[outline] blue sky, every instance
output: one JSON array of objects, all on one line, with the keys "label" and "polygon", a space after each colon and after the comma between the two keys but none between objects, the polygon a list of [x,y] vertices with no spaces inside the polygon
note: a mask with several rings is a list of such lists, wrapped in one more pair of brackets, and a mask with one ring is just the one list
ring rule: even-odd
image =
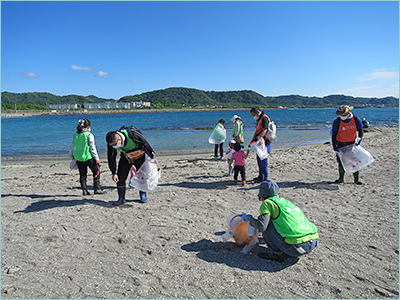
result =
[{"label": "blue sky", "polygon": [[18,92],[47,92],[57,95],[95,95],[99,97],[118,99],[122,97],[170,87],[184,87],[210,91],[254,90],[264,96],[274,96],[296,94],[306,96],[323,96],[333,94],[343,94],[358,97],[372,97],[399,96],[399,3],[395,1],[331,1],[272,1],[238,2],[234,1],[172,2],[90,1],[86,2],[30,1],[1,1],[1,91]]}]

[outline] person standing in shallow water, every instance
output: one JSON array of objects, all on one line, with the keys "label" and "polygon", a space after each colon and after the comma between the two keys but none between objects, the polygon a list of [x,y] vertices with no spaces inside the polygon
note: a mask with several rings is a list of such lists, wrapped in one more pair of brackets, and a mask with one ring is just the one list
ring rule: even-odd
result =
[{"label": "person standing in shallow water", "polygon": [[[361,120],[357,117],[352,114],[351,111],[354,107],[346,105],[341,105],[335,114],[340,116],[334,120],[332,127],[332,142],[333,148],[336,154],[340,151],[340,148],[350,145],[355,144],[359,145],[363,137],[363,125]],[[339,178],[333,183],[343,183],[344,179],[345,171],[338,155],[336,156],[338,162]],[[359,179],[359,171],[353,173],[355,184],[361,185],[362,183]]]},{"label": "person standing in shallow water", "polygon": [[[107,133],[106,139],[108,146],[107,150],[108,156],[108,162],[109,168],[112,174],[112,180],[117,184],[118,196],[118,201],[112,204],[115,205],[120,205],[125,203],[126,181],[131,167],[134,165],[138,171],[139,169],[145,161],[145,153],[151,158],[155,158],[155,154],[153,149],[141,132],[136,126],[122,126],[119,130],[110,132]],[[144,203],[147,202],[147,194],[143,191],[139,191],[140,201]],[[121,152],[121,156],[118,165],[118,170],[116,162],[117,150]]]},{"label": "person standing in shallow water", "polygon": [[100,183],[100,162],[98,154],[96,148],[95,143],[94,136],[91,132],[91,122],[87,119],[83,119],[78,122],[77,131],[74,135],[71,148],[70,153],[71,158],[76,160],[79,169],[80,179],[79,179],[83,193],[83,195],[90,195],[90,194],[87,188],[87,167],[89,167],[93,174],[94,184],[94,194],[103,194],[107,192],[101,190]]}]

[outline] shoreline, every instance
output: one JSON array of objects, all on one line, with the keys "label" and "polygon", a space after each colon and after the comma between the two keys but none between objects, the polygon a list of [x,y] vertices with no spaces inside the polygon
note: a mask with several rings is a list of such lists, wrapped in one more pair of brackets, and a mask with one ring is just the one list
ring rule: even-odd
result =
[{"label": "shoreline", "polygon": [[[48,112],[44,111],[40,112],[16,112],[9,113],[1,112],[1,118],[12,118],[25,117],[48,116],[80,115],[105,114],[125,114],[148,113],[166,113],[177,112],[218,111],[246,111],[251,109],[249,108],[195,108],[191,109],[151,109],[129,110],[89,110],[85,112],[83,111],[76,111]],[[299,108],[261,108],[259,109],[266,110],[285,110],[308,109],[336,109],[335,107],[331,107]],[[356,107],[354,108],[367,109],[374,109],[374,107]],[[389,108],[399,108],[397,107],[386,107]]]},{"label": "shoreline", "polygon": [[[11,155],[1,156],[1,164],[11,164],[21,162],[29,162],[58,161],[68,161],[71,159],[67,153],[62,155],[25,155],[17,156]],[[192,150],[160,151],[156,151],[156,157],[168,158],[182,156],[190,156],[190,157],[202,155],[213,155],[213,150],[210,146],[210,148]],[[328,144],[332,144],[330,140],[326,140],[324,141],[313,141],[301,142],[294,144],[272,144],[273,151],[286,150],[284,149],[294,148],[311,147]],[[367,132],[365,134],[364,139],[368,139],[374,137],[381,134],[386,131],[395,131],[399,129],[399,126],[381,126],[372,128]],[[100,159],[101,161],[106,162],[107,160],[107,153],[99,153]]]}]

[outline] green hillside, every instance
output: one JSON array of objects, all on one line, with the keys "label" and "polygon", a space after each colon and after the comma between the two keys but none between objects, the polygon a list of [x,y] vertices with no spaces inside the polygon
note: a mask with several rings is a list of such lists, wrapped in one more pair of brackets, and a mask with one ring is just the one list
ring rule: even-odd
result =
[{"label": "green hillside", "polygon": [[[118,102],[150,102],[153,108],[171,108],[204,107],[209,106],[213,107],[234,108],[246,108],[254,106],[259,106],[264,108],[291,107],[305,108],[332,107],[336,107],[343,104],[347,104],[360,107],[372,106],[377,107],[399,107],[399,99],[394,97],[376,98],[358,98],[350,96],[340,95],[331,95],[323,97],[311,97],[296,95],[287,95],[275,97],[265,96],[249,90],[220,92],[214,91],[206,91],[188,88],[178,87],[174,87],[135,95],[125,96],[119,99]],[[100,98],[93,95],[85,96],[75,95],[59,96],[48,93],[35,92],[25,93],[17,93],[1,92],[1,98],[2,104],[24,104],[29,105],[66,104],[77,104],[82,106],[85,103],[96,103],[113,102],[117,99],[110,99]]]}]

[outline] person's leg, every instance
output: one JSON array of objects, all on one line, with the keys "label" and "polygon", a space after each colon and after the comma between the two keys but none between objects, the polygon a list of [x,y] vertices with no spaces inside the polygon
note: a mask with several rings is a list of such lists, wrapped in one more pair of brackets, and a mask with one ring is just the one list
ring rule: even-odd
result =
[{"label": "person's leg", "polygon": [[88,160],[88,165],[91,171],[92,171],[94,183],[94,194],[105,194],[106,192],[101,190],[100,181],[100,167],[93,158],[89,162]]},{"label": "person's leg", "polygon": [[[142,166],[145,161],[145,156],[142,156],[142,157],[134,161],[134,164],[137,170]],[[140,200],[144,203],[147,202],[147,196],[146,192],[143,191],[139,191]]]},{"label": "person's leg", "polygon": [[234,166],[234,182],[235,186],[237,184],[237,180],[239,172],[239,168],[238,166]]},{"label": "person's leg", "polygon": [[340,159],[339,156],[336,156],[338,164],[339,175],[339,179],[336,180],[335,183],[343,183],[344,181],[345,170],[344,169]]},{"label": "person's leg", "polygon": [[87,166],[86,162],[83,162],[77,161],[78,168],[80,176],[79,180],[83,193],[83,195],[90,195],[89,191],[87,189]]},{"label": "person's leg", "polygon": [[356,184],[360,185],[363,183],[359,181],[359,171],[358,171],[354,173],[353,172],[354,181]]},{"label": "person's leg", "polygon": [[220,156],[222,160],[223,154],[223,143],[221,143],[220,146]]},{"label": "person's leg", "polygon": [[240,171],[242,180],[242,186],[246,186],[247,185],[246,181],[245,166],[242,166]]},{"label": "person's leg", "polygon": [[258,177],[257,177],[252,180],[256,182],[260,182],[262,181],[261,177],[262,179],[261,172],[261,160],[258,156],[257,154],[256,156],[257,162],[259,173]]},{"label": "person's leg", "polygon": [[218,144],[215,144],[214,151],[214,159],[216,159],[218,155]]},{"label": "person's leg", "polygon": [[113,203],[113,205],[120,205],[125,203],[126,184],[126,180],[128,176],[131,165],[126,159],[124,155],[122,155],[120,159],[118,164],[117,175],[119,180],[117,184],[118,200],[117,202]]},{"label": "person's leg", "polygon": [[279,255],[285,254],[293,257],[297,257],[306,254],[310,253],[317,245],[317,240],[313,240],[299,244],[295,245],[290,244],[286,243],[283,237],[277,232],[275,227],[272,222],[270,222],[265,232],[263,232],[263,236],[266,242],[272,253]]}]

